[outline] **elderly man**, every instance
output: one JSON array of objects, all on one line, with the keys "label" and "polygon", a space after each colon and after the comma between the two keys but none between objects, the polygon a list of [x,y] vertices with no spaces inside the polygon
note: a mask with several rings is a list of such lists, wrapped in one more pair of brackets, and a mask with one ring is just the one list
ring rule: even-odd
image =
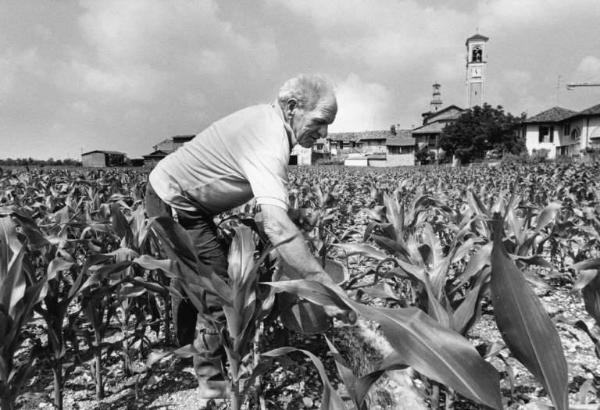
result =
[{"label": "elderly man", "polygon": [[[335,119],[337,104],[332,85],[318,75],[300,75],[285,82],[279,91],[276,102],[249,107],[236,112],[214,123],[190,141],[158,163],[150,175],[147,189],[146,208],[149,216],[171,215],[174,210],[178,221],[189,233],[200,261],[212,267],[219,274],[226,276],[227,264],[226,250],[218,240],[213,216],[242,204],[254,197],[262,215],[263,228],[272,243],[282,243],[277,249],[284,261],[307,279],[329,280],[328,276],[304,243],[303,237],[288,216],[287,169],[291,150],[295,144],[310,148],[317,139],[326,137],[328,127]],[[190,344],[196,336],[196,346],[202,348],[197,338],[206,339],[206,335],[195,335],[196,311],[189,302],[183,301],[175,309],[177,338],[181,345]],[[207,379],[215,373],[195,363],[201,389],[205,390],[205,397],[218,396],[217,390]],[[203,346],[208,349],[214,346]]]}]

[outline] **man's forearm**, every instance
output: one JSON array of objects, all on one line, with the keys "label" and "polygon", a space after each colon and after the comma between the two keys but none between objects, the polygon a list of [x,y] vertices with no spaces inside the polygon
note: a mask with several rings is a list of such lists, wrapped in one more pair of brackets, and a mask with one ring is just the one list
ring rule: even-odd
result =
[{"label": "man's forearm", "polygon": [[310,252],[304,240],[302,233],[295,227],[295,232],[289,232],[294,235],[292,239],[288,241],[283,240],[281,244],[276,249],[284,261],[293,269],[303,277],[321,274],[325,272],[321,265],[317,260]]}]

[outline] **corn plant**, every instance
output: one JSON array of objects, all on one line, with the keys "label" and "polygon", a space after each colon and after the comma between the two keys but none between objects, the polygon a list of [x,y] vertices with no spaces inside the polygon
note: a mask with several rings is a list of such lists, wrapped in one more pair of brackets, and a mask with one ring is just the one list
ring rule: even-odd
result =
[{"label": "corn plant", "polygon": [[15,400],[27,378],[34,368],[36,359],[32,356],[17,361],[15,355],[22,342],[21,333],[22,329],[31,319],[35,305],[42,299],[46,280],[45,274],[37,278],[26,267],[24,260],[26,253],[26,248],[20,240],[16,230],[16,226],[10,211],[3,210],[0,220],[0,332],[1,336],[0,341],[0,405],[3,410],[10,410],[15,408]]}]

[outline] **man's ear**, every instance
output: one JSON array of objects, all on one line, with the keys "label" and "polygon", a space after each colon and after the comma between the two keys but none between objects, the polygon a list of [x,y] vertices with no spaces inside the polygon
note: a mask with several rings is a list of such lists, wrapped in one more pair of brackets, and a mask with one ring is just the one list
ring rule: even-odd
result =
[{"label": "man's ear", "polygon": [[289,116],[291,116],[294,110],[297,106],[297,100],[296,100],[292,98],[287,101],[286,108],[286,114]]}]

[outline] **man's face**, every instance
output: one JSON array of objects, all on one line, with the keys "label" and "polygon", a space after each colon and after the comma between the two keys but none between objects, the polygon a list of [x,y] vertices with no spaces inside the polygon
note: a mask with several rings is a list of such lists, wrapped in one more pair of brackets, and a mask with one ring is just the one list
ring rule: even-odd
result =
[{"label": "man's face", "polygon": [[326,138],[328,130],[328,125],[333,122],[337,110],[337,106],[334,99],[332,102],[322,101],[322,104],[313,110],[306,110],[297,106],[292,110],[293,116],[291,121],[291,125],[297,140],[300,145],[306,148],[312,147],[319,138]]},{"label": "man's face", "polygon": [[327,135],[328,127],[329,123],[320,116],[318,112],[312,111],[306,111],[297,107],[292,124],[292,127],[298,142],[303,147],[308,148],[312,147],[319,138],[325,138]]}]

